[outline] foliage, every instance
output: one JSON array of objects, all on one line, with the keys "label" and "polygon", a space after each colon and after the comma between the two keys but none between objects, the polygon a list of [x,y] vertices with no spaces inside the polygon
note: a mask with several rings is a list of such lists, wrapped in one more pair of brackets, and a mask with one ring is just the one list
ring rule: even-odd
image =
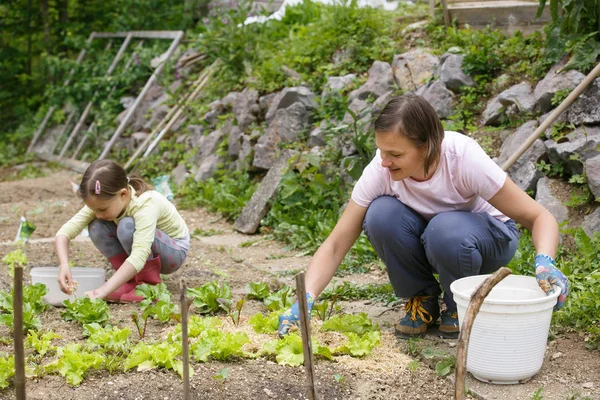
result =
[{"label": "foliage", "polygon": [[[181,376],[183,376],[183,362],[177,358],[182,352],[181,342],[162,342],[155,344],[149,344],[144,342],[140,342],[134,346],[123,365],[125,371],[137,367],[137,371],[143,371],[158,368],[170,369],[175,371]],[[193,369],[190,367],[190,377],[193,376]]]},{"label": "foliage", "polygon": [[332,297],[336,295],[339,301],[348,300],[358,300],[365,299],[383,302],[387,304],[391,303],[397,300],[394,294],[391,284],[376,284],[374,283],[361,285],[350,282],[345,282],[341,285],[334,284],[332,287],[326,289],[319,297],[321,300],[334,298]]},{"label": "foliage", "polygon": [[361,335],[353,332],[346,333],[348,340],[345,344],[335,349],[333,354],[347,354],[353,357],[363,357],[371,353],[376,346],[380,344],[381,336],[379,331],[369,331]]},{"label": "foliage", "polygon": [[361,313],[357,314],[351,314],[337,315],[332,317],[323,323],[320,330],[329,331],[335,331],[347,333],[351,332],[357,334],[362,335],[368,332],[377,331],[379,328],[377,324],[374,324],[372,320],[368,317],[366,313]]},{"label": "foliage", "polygon": [[[48,305],[43,301],[43,297],[48,293],[46,286],[40,283],[32,285],[25,285],[23,288],[23,327],[25,331],[32,330],[37,331],[41,329],[41,321],[38,315],[47,309]],[[14,289],[10,292],[0,291],[0,322],[13,330],[14,319],[13,310],[13,303]]]},{"label": "foliage", "polygon": [[248,335],[242,332],[230,333],[215,329],[210,329],[201,333],[198,341],[191,346],[190,351],[196,361],[202,362],[206,362],[210,359],[221,361],[227,361],[234,357],[243,357],[245,353],[242,348],[249,340]]},{"label": "foliage", "polygon": [[21,246],[5,255],[2,260],[9,268],[9,273],[10,277],[14,277],[14,269],[16,266],[23,267],[27,264],[28,260]]},{"label": "foliage", "polygon": [[[266,354],[275,355],[276,360],[280,365],[298,366],[304,364],[304,359],[302,339],[297,333],[290,333],[282,338],[269,341],[264,344],[263,351]],[[332,360],[332,355],[331,350],[326,346],[321,345],[313,338],[312,343],[313,355]]]},{"label": "foliage", "polygon": [[86,296],[84,297],[78,298],[72,301],[67,299],[63,302],[65,306],[65,310],[61,312],[61,316],[67,321],[76,321],[83,325],[95,322],[101,324],[106,323],[109,319],[109,309],[107,303],[100,299],[91,299]]},{"label": "foliage", "polygon": [[219,305],[228,315],[231,319],[234,325],[237,326],[239,325],[241,316],[241,312],[246,301],[246,298],[242,298],[236,302],[234,307],[233,305],[233,301],[228,299],[218,299]]},{"label": "foliage", "polygon": [[84,336],[88,337],[87,344],[88,349],[93,351],[101,349],[109,353],[120,354],[124,354],[128,352],[130,348],[130,343],[129,338],[132,332],[130,328],[122,328],[114,327],[110,325],[102,326],[95,322],[93,323],[83,325]]},{"label": "foliage", "polygon": [[221,309],[219,299],[232,300],[231,287],[225,282],[222,283],[217,281],[213,281],[196,288],[188,288],[188,294],[193,300],[194,305],[195,305],[200,313],[204,314],[217,312]]},{"label": "foliage", "polygon": [[275,311],[270,313],[266,316],[260,313],[256,313],[250,318],[248,322],[252,327],[255,332],[263,334],[272,334],[276,332],[278,328],[279,322],[279,318],[281,314],[281,310],[279,311]]},{"label": "foliage", "polygon": [[442,351],[437,350],[431,347],[425,348],[422,353],[423,358],[430,359],[436,362],[435,367],[436,374],[443,377],[451,373],[453,368],[456,363],[456,359],[454,355],[448,354]]},{"label": "foliage", "polygon": [[9,386],[9,379],[14,376],[15,372],[15,368],[14,355],[9,355],[5,353],[0,353],[0,389],[4,389]]},{"label": "foliage", "polygon": [[247,171],[238,171],[210,178],[205,181],[196,182],[192,179],[187,179],[177,193],[181,197],[180,208],[191,208],[200,206],[205,207],[210,211],[220,213],[229,219],[234,220],[240,215],[242,210],[256,189],[257,185]]},{"label": "foliage", "polygon": [[292,297],[293,289],[286,285],[276,292],[271,294],[264,299],[264,303],[268,310],[273,311],[278,311],[290,307],[293,303]]},{"label": "foliage", "polygon": [[336,313],[341,313],[341,305],[336,305],[337,300],[338,296],[334,295],[330,304],[328,300],[322,301],[313,305],[313,312],[317,314],[321,321],[325,321],[332,317]]},{"label": "foliage", "polygon": [[51,331],[41,333],[41,336],[35,331],[29,329],[26,339],[26,344],[30,347],[35,350],[35,352],[41,356],[45,356],[48,352],[56,350],[56,346],[51,345],[51,340],[61,338],[63,337]]},{"label": "foliage", "polygon": [[142,310],[142,319],[145,321],[150,315],[162,322],[165,323],[172,319],[176,319],[179,313],[179,309],[178,305],[171,303],[171,294],[167,289],[165,284],[161,282],[157,285],[153,285],[143,284],[136,287],[136,294],[141,295],[145,298],[139,303]]},{"label": "foliage", "polygon": [[[549,63],[556,63],[565,52],[571,53],[571,58],[564,69],[577,69],[585,72],[594,66],[600,53],[600,6],[596,0],[550,0],[550,11],[553,23],[546,27],[546,48],[544,54]],[[539,0],[538,17],[542,13],[547,2],[546,0]]]},{"label": "foliage", "polygon": [[[222,325],[222,323],[220,319],[216,317],[201,317],[196,315],[192,315],[189,319],[188,324],[188,338],[194,338],[200,336],[204,332],[218,327]],[[181,341],[182,327],[180,323],[171,334],[170,332],[167,339],[170,341]]]},{"label": "foliage", "polygon": [[99,369],[103,366],[104,359],[103,355],[96,352],[92,353],[82,350],[82,345],[77,343],[70,343],[63,347],[59,347],[57,353],[59,358],[55,361],[49,364],[45,369],[49,372],[57,372],[62,376],[66,378],[67,383],[73,386],[79,386],[83,380],[85,374],[91,369]]},{"label": "foliage", "polygon": [[248,295],[247,293],[248,299],[254,299],[262,301],[268,297],[270,293],[269,285],[265,282],[250,282],[247,286]]}]

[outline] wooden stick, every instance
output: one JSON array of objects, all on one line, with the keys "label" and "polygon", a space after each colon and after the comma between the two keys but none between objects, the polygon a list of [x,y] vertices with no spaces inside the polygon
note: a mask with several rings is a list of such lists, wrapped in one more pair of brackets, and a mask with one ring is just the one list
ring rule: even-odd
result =
[{"label": "wooden stick", "polygon": [[188,328],[188,303],[186,297],[186,284],[182,278],[180,281],[180,300],[181,314],[182,336],[183,369],[184,393],[184,400],[189,400],[190,398],[189,364],[189,351]]},{"label": "wooden stick", "polygon": [[316,400],[316,390],[314,382],[314,364],[310,328],[310,323],[308,314],[308,310],[306,298],[305,279],[305,273],[300,273],[296,275],[296,290],[299,306],[302,340],[303,344],[304,362],[307,378],[309,400]]},{"label": "wooden stick", "polygon": [[22,266],[15,266],[14,271],[14,289],[13,302],[14,330],[15,371],[14,385],[15,383],[16,396],[17,400],[23,400],[26,398],[25,381],[25,361],[23,331],[23,270]]},{"label": "wooden stick", "polygon": [[449,27],[450,25],[450,20],[449,13],[447,5],[447,0],[441,0],[442,9],[443,11],[443,15],[445,27]]},{"label": "wooden stick", "polygon": [[186,103],[197,86],[203,81],[205,77],[208,72],[208,68],[201,72],[197,79],[192,85],[192,92],[185,95],[183,101],[178,103],[169,110],[167,114],[156,126],[144,141],[138,147],[134,153],[127,162],[124,167],[125,170],[128,170],[137,157],[144,151],[146,147],[154,137],[155,134],[160,131],[179,109],[182,105]]},{"label": "wooden stick", "polygon": [[507,276],[511,274],[511,270],[505,267],[502,267],[492,275],[485,280],[475,291],[472,295],[461,326],[458,342],[456,362],[455,387],[455,400],[466,400],[465,391],[466,365],[469,340],[471,331],[475,318],[481,307],[484,300],[496,284],[497,284]]},{"label": "wooden stick", "polygon": [[143,154],[143,158],[147,157],[165,135],[178,120],[181,116],[185,108],[190,101],[194,101],[200,92],[204,87],[215,70],[218,59],[208,68],[207,72],[202,81],[194,90],[189,96],[186,100],[185,104],[180,107],[172,118],[166,126],[162,129],[158,135],[152,142]]},{"label": "wooden stick", "polygon": [[560,115],[565,109],[569,107],[584,90],[600,73],[600,62],[586,77],[563,101],[523,143],[519,148],[502,166],[503,171],[507,171],[518,159],[546,130]]}]

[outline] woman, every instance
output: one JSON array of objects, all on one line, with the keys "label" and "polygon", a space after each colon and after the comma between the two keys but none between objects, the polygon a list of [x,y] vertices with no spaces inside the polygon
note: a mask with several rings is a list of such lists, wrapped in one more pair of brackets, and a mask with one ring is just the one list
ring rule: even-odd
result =
[{"label": "woman", "polygon": [[[391,99],[374,123],[378,151],[354,187],[351,198],[337,225],[315,254],[306,272],[306,286],[309,308],[331,280],[340,263],[363,230],[385,264],[396,296],[409,299],[405,307],[407,313],[396,326],[397,334],[408,337],[422,335],[437,322],[440,312],[438,298],[442,291],[446,310],[441,313],[440,333],[447,337],[457,337],[459,329],[455,303],[448,288],[454,280],[468,276],[491,273],[509,262],[517,250],[518,230],[515,221],[531,231],[536,252],[535,265],[538,282],[546,293],[552,293],[555,285],[562,293],[558,299],[557,309],[562,306],[568,294],[568,280],[555,266],[554,259],[558,242],[558,225],[551,213],[515,185],[502,169],[491,160],[474,140],[455,132],[445,132],[433,107],[420,96],[410,94]],[[297,303],[280,317],[279,335],[285,335],[299,319]],[[439,274],[439,283],[433,274]]]}]

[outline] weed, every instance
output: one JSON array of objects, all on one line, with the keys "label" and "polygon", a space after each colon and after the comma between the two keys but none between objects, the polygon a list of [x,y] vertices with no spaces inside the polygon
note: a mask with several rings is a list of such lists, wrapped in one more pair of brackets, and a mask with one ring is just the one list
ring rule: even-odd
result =
[{"label": "weed", "polygon": [[346,378],[344,375],[338,374],[334,374],[333,377],[336,383],[337,382],[340,386],[340,391],[344,393],[344,389]]},{"label": "weed", "polygon": [[540,393],[542,393],[543,389],[544,388],[540,387],[534,392],[531,398],[533,400],[543,400],[543,395]]}]

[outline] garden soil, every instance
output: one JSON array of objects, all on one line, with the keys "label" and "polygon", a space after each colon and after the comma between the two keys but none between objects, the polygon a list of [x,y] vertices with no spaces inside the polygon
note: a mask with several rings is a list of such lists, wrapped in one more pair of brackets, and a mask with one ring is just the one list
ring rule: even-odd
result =
[{"label": "garden soil", "polygon": [[[404,313],[402,305],[389,306],[370,300],[340,302],[345,313],[365,312],[382,327],[382,344],[363,360],[346,356],[336,357],[334,362],[316,359],[315,376],[319,399],[450,399],[454,397],[453,376],[439,377],[434,370],[434,361],[421,355],[432,349],[455,355],[457,341],[440,339],[432,335],[414,343],[395,339],[393,326]],[[193,237],[187,261],[180,270],[168,277],[166,284],[176,302],[179,298],[180,282],[182,277],[190,288],[215,280],[227,281],[231,286],[235,300],[244,295],[247,282],[266,281],[273,289],[285,284],[294,286],[294,273],[307,267],[309,259],[261,235],[247,236],[235,232],[230,222],[200,209],[181,211],[191,231],[212,231],[214,235]],[[53,234],[83,205],[72,191],[69,179],[77,181],[80,177],[68,171],[50,171],[47,177],[0,182],[0,258],[11,251],[21,215],[25,215],[37,227],[26,249],[28,260],[25,280],[29,281],[28,269],[38,266],[56,266],[57,260],[52,240]],[[469,398],[492,399],[530,399],[541,387],[543,399],[600,399],[600,354],[585,349],[585,337],[573,333],[554,336],[549,343],[543,368],[534,378],[525,384],[504,386],[484,384],[469,377],[466,385],[472,391]],[[214,362],[193,364],[194,374],[191,380],[191,399],[307,399],[306,378],[303,367],[280,366],[271,359],[260,358],[227,363]],[[139,399],[174,400],[183,398],[183,381],[174,372],[161,370],[133,371],[111,375],[106,371],[90,373],[79,387],[70,387],[60,375],[47,375],[27,380],[26,385],[28,399]],[[60,309],[53,308],[42,315],[42,325],[63,336],[55,343],[85,342],[78,324],[61,320]],[[86,237],[81,237],[71,243],[70,257],[75,266],[102,267],[110,273],[109,265]],[[130,317],[139,306],[110,304],[111,325],[135,329]],[[259,302],[249,301],[242,314],[241,329],[226,322],[222,329],[243,330],[257,343],[272,338],[254,334],[246,323],[248,316],[262,310]],[[387,282],[385,271],[375,270],[369,273],[346,276],[334,280],[360,283]],[[150,320],[145,339],[161,340],[173,326]],[[0,289],[10,288],[10,278],[3,268],[0,272]],[[316,332],[315,336],[330,345],[335,345],[337,337]],[[0,392],[0,399],[15,399],[13,385]],[[229,376],[223,383],[213,378],[222,368],[228,368]],[[4,325],[0,329],[0,337],[9,337],[12,333]],[[335,373],[346,377],[342,385],[334,380]],[[0,351],[12,353],[11,345],[0,345]],[[10,179],[12,172],[4,170],[0,176]]]}]

